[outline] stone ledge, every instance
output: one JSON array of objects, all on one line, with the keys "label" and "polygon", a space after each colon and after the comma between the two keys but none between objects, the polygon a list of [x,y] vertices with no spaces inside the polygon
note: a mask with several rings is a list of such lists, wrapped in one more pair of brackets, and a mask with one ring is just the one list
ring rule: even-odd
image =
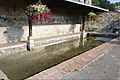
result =
[{"label": "stone ledge", "polygon": [[34,48],[43,46],[47,46],[59,43],[69,40],[77,38],[81,37],[80,36],[80,34],[73,34],[75,35],[71,35],[62,37],[47,39],[45,40],[35,41],[34,44]]},{"label": "stone ledge", "polygon": [[19,52],[25,51],[26,49],[26,43],[22,43],[24,44],[18,44],[9,46],[3,47],[0,48],[0,55],[3,55],[7,53],[8,54]]}]

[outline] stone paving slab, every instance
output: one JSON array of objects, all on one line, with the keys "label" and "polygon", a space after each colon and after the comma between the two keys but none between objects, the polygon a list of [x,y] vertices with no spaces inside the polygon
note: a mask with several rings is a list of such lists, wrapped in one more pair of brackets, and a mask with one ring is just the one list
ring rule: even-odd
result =
[{"label": "stone paving slab", "polygon": [[52,79],[61,79],[66,75],[67,75],[76,71],[80,71],[81,70],[89,64],[99,58],[103,55],[105,54],[120,43],[120,37],[119,37],[117,38],[116,38],[99,46],[88,51],[82,54],[72,58],[57,65],[53,67],[43,71],[37,74],[26,79],[26,80],[30,80],[33,79],[31,80],[38,79],[47,79],[45,80],[49,79],[47,80]]},{"label": "stone paving slab", "polygon": [[102,56],[98,59],[86,67],[80,71],[76,71],[67,75],[62,78],[62,80],[120,80],[120,45],[118,45],[116,46],[109,51],[103,56]]}]

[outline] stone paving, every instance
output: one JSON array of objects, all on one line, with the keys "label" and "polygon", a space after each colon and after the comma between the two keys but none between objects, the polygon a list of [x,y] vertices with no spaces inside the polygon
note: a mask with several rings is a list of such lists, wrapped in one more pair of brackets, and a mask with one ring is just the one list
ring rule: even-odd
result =
[{"label": "stone paving", "polygon": [[[27,80],[42,79],[46,79],[44,80],[51,79],[74,79],[72,80],[77,79],[79,79],[79,77],[77,78],[73,78],[76,77],[75,74],[76,76],[75,72],[80,72],[81,70],[88,68],[85,66],[90,65],[91,62],[95,61],[95,60],[100,58],[102,55],[110,53],[109,52],[109,51],[120,43],[120,37],[117,38],[112,40],[101,45],[86,52],[73,58],[59,64],[49,69],[43,71],[37,74],[26,79]],[[99,67],[100,68],[95,71],[99,73],[95,75],[97,75],[102,74],[100,75],[104,75],[102,71],[100,70],[105,69],[101,67],[98,65],[95,66],[99,66]],[[108,59],[108,63],[110,60],[112,59]],[[111,74],[113,74],[112,71],[111,69]],[[84,75],[83,77],[80,78],[84,79]],[[72,75],[73,75],[73,77],[69,77]],[[85,77],[88,76],[87,74]],[[100,63],[101,65],[102,63],[102,62]],[[104,66],[105,64],[105,63],[103,64]],[[93,71],[92,69],[91,73]],[[115,59],[117,59],[116,57]],[[107,65],[106,67],[108,67]],[[92,76],[94,76],[93,74]],[[105,74],[105,71],[104,72]],[[89,80],[89,77],[88,78]]]},{"label": "stone paving", "polygon": [[120,80],[120,45],[117,46],[113,48],[113,49],[108,52],[103,56],[94,62],[89,65],[85,68],[80,71],[76,71],[67,75],[62,78],[64,80],[84,80],[82,79],[87,80],[94,80],[92,79],[97,80]]}]

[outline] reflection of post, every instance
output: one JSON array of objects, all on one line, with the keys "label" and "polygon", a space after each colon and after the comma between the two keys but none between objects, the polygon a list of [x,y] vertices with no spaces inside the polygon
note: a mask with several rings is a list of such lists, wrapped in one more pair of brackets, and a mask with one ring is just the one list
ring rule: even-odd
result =
[{"label": "reflection of post", "polygon": [[27,41],[27,49],[30,50],[34,47],[34,40],[32,38],[32,20],[29,20],[29,35]]},{"label": "reflection of post", "polygon": [[86,35],[85,30],[85,17],[83,15],[82,19],[82,23],[83,23],[82,27],[81,38],[80,39],[82,40],[80,40],[83,47],[84,45]]},{"label": "reflection of post", "polygon": [[81,41],[80,41],[82,45],[83,47],[85,42],[86,38],[85,40],[86,35],[85,30],[82,30],[81,35]]}]

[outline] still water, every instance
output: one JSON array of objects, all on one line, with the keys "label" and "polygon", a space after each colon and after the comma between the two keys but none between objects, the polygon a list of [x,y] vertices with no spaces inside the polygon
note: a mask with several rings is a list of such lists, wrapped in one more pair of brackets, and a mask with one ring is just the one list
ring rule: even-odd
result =
[{"label": "still water", "polygon": [[82,45],[81,47],[80,41],[81,40],[77,39],[72,40],[57,44],[45,47],[43,50],[39,50],[39,49],[31,51],[28,51],[20,53],[13,54],[0,56],[0,68],[8,77],[8,78],[13,80],[24,79],[37,73],[41,71],[51,67],[60,63],[63,61],[64,61],[78,55],[82,54],[82,53],[95,47],[102,44],[104,42],[96,40],[95,37],[88,37],[86,42],[85,43],[84,48]]}]

